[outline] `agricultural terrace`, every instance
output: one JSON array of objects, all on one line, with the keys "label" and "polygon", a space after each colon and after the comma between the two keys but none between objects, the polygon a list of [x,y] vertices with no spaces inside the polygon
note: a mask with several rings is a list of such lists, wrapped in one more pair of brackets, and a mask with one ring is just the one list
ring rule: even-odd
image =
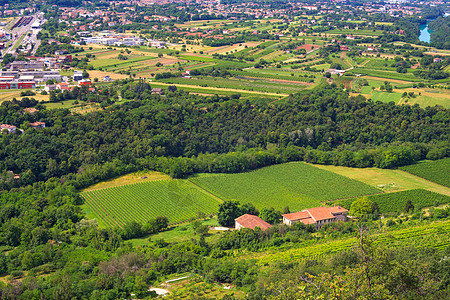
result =
[{"label": "agricultural terrace", "polygon": [[257,208],[270,207],[281,210],[287,206],[293,211],[319,206],[326,200],[331,200],[349,198],[372,194],[381,193],[379,189],[351,179],[315,167],[301,162],[271,166],[247,173],[231,174],[201,174],[195,177],[191,177],[189,180],[222,199],[227,200],[235,199],[243,203],[253,203]]},{"label": "agricultural terrace", "polygon": [[191,217],[197,217],[199,212],[206,214],[213,214],[217,212],[220,200],[210,195],[190,182],[185,180],[180,180],[164,179],[166,180],[147,181],[119,186],[108,187],[103,189],[95,189],[80,193],[85,200],[84,209],[89,217],[97,219],[100,225],[104,227],[121,227],[128,222],[133,221],[144,223],[153,218],[160,216],[166,216],[171,224],[179,223],[188,221]]},{"label": "agricultural terrace", "polygon": [[416,164],[402,167],[400,169],[423,178],[450,188],[450,158],[440,159],[442,160],[432,161],[420,162]]}]

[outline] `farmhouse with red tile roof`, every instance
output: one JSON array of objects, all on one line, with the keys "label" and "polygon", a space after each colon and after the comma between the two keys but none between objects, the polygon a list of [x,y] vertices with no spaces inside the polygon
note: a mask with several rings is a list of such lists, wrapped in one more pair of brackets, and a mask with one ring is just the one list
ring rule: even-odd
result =
[{"label": "farmhouse with red tile roof", "polygon": [[334,222],[339,221],[347,221],[347,216],[348,210],[340,206],[335,206],[333,207],[319,207],[307,209],[298,212],[286,214],[283,215],[283,223],[290,226],[297,222],[301,221],[304,225],[315,224],[316,229],[320,229],[323,225]]},{"label": "farmhouse with red tile roof", "polygon": [[243,228],[255,229],[257,227],[264,231],[265,230],[273,226],[271,225],[257,216],[248,214],[245,214],[235,219],[235,229],[239,230]]}]

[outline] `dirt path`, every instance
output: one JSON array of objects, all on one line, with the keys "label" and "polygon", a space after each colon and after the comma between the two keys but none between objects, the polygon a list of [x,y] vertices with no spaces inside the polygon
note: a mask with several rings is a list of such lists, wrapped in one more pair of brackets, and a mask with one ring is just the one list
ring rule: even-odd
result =
[{"label": "dirt path", "polygon": [[222,203],[224,200],[216,195],[207,190],[191,180],[187,180],[191,183],[201,192],[217,200]]}]

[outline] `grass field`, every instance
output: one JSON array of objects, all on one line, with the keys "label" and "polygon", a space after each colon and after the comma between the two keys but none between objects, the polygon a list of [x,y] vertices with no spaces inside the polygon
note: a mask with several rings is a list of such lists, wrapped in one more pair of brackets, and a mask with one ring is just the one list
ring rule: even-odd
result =
[{"label": "grass field", "polygon": [[243,203],[253,203],[257,208],[268,207],[273,207],[277,209],[281,209],[288,205],[292,211],[318,206],[323,202],[327,200],[349,198],[382,192],[378,189],[365,184],[315,167],[301,162],[271,166],[247,173],[231,174],[202,174],[196,177],[189,178],[190,180],[215,195],[225,200],[235,199]]},{"label": "grass field", "polygon": [[148,180],[142,179],[142,182],[123,185],[113,185],[109,187],[101,189],[93,189],[80,194],[85,200],[84,209],[89,218],[96,218],[101,226],[106,227],[121,227],[128,222],[133,221],[144,223],[150,219],[159,216],[166,216],[171,224],[185,222],[193,217],[197,217],[198,213],[212,214],[217,212],[220,200],[207,193],[190,182],[186,180],[174,180],[170,179],[160,180]]},{"label": "grass field", "polygon": [[434,161],[420,162],[416,164],[402,167],[400,169],[415,175],[437,183],[450,188],[450,157],[445,159]]},{"label": "grass field", "polygon": [[398,104],[402,96],[402,94],[393,92],[392,93],[379,91],[374,90],[370,98],[374,101],[379,101],[387,103],[390,102],[395,102],[395,104]]},{"label": "grass field", "polygon": [[411,105],[418,104],[423,107],[430,106],[440,105],[446,108],[450,108],[450,91],[446,90],[435,89],[431,90],[427,88],[422,88],[420,89],[406,89],[403,91],[410,92],[414,92],[416,96],[415,98],[403,98],[400,102],[400,104],[407,104]]},{"label": "grass field", "polygon": [[378,36],[384,33],[380,30],[361,30],[341,29],[334,29],[332,30],[326,31],[327,34],[337,34],[342,35],[340,34],[353,35],[373,36]]},{"label": "grass field", "polygon": [[360,181],[373,187],[376,187],[388,192],[391,191],[396,191],[418,189],[423,189],[450,196],[450,188],[434,183],[401,170],[395,170],[372,168],[353,168],[328,165],[314,165],[318,168],[330,171],[335,173],[355,180]]},{"label": "grass field", "polygon": [[[155,241],[160,239],[164,239],[165,241],[170,243],[187,241],[193,238],[197,238],[198,236],[195,232],[191,223],[186,223],[171,227],[167,230],[151,235],[151,240],[149,241],[148,237],[134,239],[128,240],[135,246],[139,246],[148,245],[151,241]],[[221,231],[211,230],[205,236],[206,242],[212,242],[217,240],[220,236]],[[201,220],[202,225],[206,225],[210,227],[214,226],[219,226],[218,222],[216,217],[211,219]]]}]

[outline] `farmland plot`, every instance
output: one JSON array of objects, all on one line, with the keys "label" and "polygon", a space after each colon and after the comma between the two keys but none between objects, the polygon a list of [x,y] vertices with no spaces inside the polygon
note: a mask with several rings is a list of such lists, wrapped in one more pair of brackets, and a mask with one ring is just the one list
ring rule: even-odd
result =
[{"label": "farmland plot", "polygon": [[304,163],[290,163],[279,165],[271,166],[247,173],[214,175],[216,174],[204,174],[196,177],[192,177],[190,180],[215,195],[225,200],[235,199],[243,203],[253,203],[257,208],[268,207],[272,206],[277,209],[281,209],[288,205],[292,211],[319,206],[322,201],[356,197],[364,195],[379,193],[380,190],[342,176],[315,167]]},{"label": "farmland plot", "polygon": [[448,187],[450,187],[450,157],[445,159],[437,160],[438,161],[422,162],[417,164],[401,167],[400,169],[415,175]]},{"label": "farmland plot", "polygon": [[188,181],[182,180],[170,180],[149,181],[145,182],[90,191],[81,193],[81,195],[85,200],[86,209],[91,212],[90,217],[97,218],[100,224],[104,226],[113,227],[122,226],[131,221],[136,221],[143,223],[158,216],[166,216],[172,224],[186,221],[202,212],[206,214],[212,214],[217,212],[220,200],[211,196]]}]

